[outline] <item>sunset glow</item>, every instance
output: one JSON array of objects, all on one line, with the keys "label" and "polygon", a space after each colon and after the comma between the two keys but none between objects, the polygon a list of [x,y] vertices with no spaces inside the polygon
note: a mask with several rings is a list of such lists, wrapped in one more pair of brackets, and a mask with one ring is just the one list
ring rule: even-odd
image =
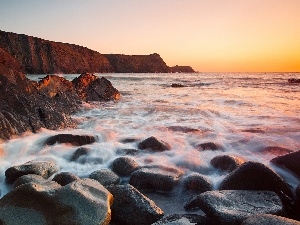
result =
[{"label": "sunset glow", "polygon": [[280,0],[248,0],[244,1],[232,0],[188,0],[184,1],[180,0],[141,1],[135,0],[122,1],[110,0],[99,1],[93,0],[86,1],[72,0],[61,1],[57,0],[47,1],[30,0],[26,1],[0,1],[0,30],[30,35],[53,41],[67,42],[84,46],[102,53],[143,54],[159,53],[169,66],[180,65],[191,65],[196,71],[209,72],[296,72],[300,71],[300,0],[295,0],[284,1]]}]

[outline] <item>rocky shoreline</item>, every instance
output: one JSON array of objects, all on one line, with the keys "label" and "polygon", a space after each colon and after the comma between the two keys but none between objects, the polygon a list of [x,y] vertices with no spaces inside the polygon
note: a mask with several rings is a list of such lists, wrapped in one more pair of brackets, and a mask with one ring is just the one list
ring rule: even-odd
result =
[{"label": "rocky shoreline", "polygon": [[[244,225],[255,224],[300,224],[299,218],[300,202],[300,185],[298,185],[295,195],[287,182],[269,167],[258,162],[246,161],[233,156],[225,156],[219,155],[212,159],[211,164],[227,173],[218,190],[213,190],[211,182],[207,177],[198,173],[186,174],[180,169],[158,165],[146,166],[141,166],[126,154],[115,159],[108,169],[95,170],[87,177],[79,177],[72,173],[62,172],[55,162],[44,159],[29,162],[8,168],[5,173],[7,183],[12,184],[12,190],[0,199],[0,220],[2,224],[30,224],[92,224],[137,225],[198,224]],[[69,160],[83,163],[82,159],[89,154],[89,149],[83,146],[97,141],[94,136],[85,136],[69,134],[60,134],[48,138],[44,141],[44,145],[68,143],[78,147]],[[183,200],[179,203],[186,213],[170,212],[165,215],[164,210],[148,197],[146,197],[147,193],[156,193],[162,196],[174,195]],[[171,145],[153,136],[141,141],[136,140],[138,148],[134,154],[146,152],[171,151]],[[293,174],[300,174],[299,165],[300,151],[273,158],[271,162],[283,168],[288,168]],[[201,209],[204,213],[195,213],[194,209]]]}]

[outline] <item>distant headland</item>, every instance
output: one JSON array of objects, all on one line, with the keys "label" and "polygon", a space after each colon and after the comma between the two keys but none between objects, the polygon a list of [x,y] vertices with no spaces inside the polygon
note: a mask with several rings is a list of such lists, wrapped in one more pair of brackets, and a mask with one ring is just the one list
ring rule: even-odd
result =
[{"label": "distant headland", "polygon": [[80,74],[84,72],[99,73],[165,73],[178,72],[189,73],[196,72],[189,66],[179,66],[169,67],[160,56],[160,55],[156,53],[148,55],[134,55],[112,54],[102,54],[98,52],[79,45],[64,43],[50,41],[22,34],[0,31],[0,51],[3,58],[2,61],[13,61],[10,69],[29,74],[52,74],[56,73],[73,74]]}]

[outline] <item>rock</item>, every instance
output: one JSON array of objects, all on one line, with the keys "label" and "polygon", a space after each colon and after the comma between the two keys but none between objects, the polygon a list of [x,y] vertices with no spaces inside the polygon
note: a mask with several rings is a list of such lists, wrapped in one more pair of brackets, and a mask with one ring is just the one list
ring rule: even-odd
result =
[{"label": "rock", "polygon": [[111,217],[110,206],[111,206],[113,197],[102,185],[95,181],[90,179],[83,179],[74,182],[63,187],[53,188],[53,186],[31,183],[24,184],[14,189],[6,195],[0,200],[0,221],[4,224],[37,224],[41,225],[45,224],[54,224],[67,225],[71,224],[86,225],[97,225],[101,224],[108,225]]},{"label": "rock", "polygon": [[96,140],[94,136],[88,135],[82,135],[64,134],[57,134],[46,139],[44,145],[53,145],[57,143],[66,143],[71,144],[75,146],[80,146],[94,143]]},{"label": "rock", "polygon": [[278,156],[287,154],[293,152],[292,150],[276,146],[269,146],[264,148],[260,151],[260,152],[264,154],[271,154],[276,155]]},{"label": "rock", "polygon": [[134,138],[123,138],[125,139],[121,139],[120,142],[123,143],[132,143],[138,141],[138,139]]},{"label": "rock", "polygon": [[32,174],[28,174],[17,178],[14,182],[13,184],[13,188],[15,188],[21,185],[32,182],[35,183],[39,184],[43,184],[47,182],[47,180],[41,176],[40,175]]},{"label": "rock", "polygon": [[84,73],[79,76],[80,77],[74,78],[72,82],[80,98],[85,101],[100,101],[117,100],[120,98],[120,94],[118,90],[112,86],[111,82],[104,78],[105,77],[99,78],[92,74],[88,73]]},{"label": "rock", "polygon": [[179,170],[175,168],[162,166],[146,166],[148,167],[143,167],[139,169],[132,173],[130,179],[129,183],[136,188],[140,190],[146,189],[150,190],[159,191],[163,191],[168,192],[173,190],[179,183],[180,179],[183,174],[182,171]]},{"label": "rock", "polygon": [[254,215],[249,217],[245,220],[243,221],[241,225],[300,225],[300,222],[295,220],[290,219],[279,216],[267,214],[263,214],[259,215]]},{"label": "rock", "polygon": [[189,66],[181,66],[175,65],[177,66],[170,67],[170,72],[173,73],[193,73],[195,72],[193,68]]},{"label": "rock", "polygon": [[193,173],[189,175],[183,180],[183,186],[185,190],[191,191],[199,194],[207,191],[211,191],[213,188],[211,181],[209,180],[204,176],[200,174],[196,173]]},{"label": "rock", "polygon": [[156,151],[161,151],[170,150],[171,148],[171,146],[167,143],[163,141],[159,140],[156,138],[152,136],[148,138],[139,143],[138,148],[143,150],[146,149]]},{"label": "rock", "polygon": [[300,204],[300,184],[298,184],[298,186],[296,188],[296,196]]},{"label": "rock", "polygon": [[89,175],[89,178],[97,181],[104,186],[115,185],[120,183],[120,179],[119,176],[112,171],[108,169],[103,169],[95,171]]},{"label": "rock", "polygon": [[88,155],[91,151],[91,149],[89,148],[81,147],[79,148],[75,151],[71,157],[70,161],[75,161],[82,156],[84,156]]},{"label": "rock", "polygon": [[237,225],[241,224],[245,219],[252,215],[259,214],[271,214],[280,215],[283,211],[283,207],[280,199],[274,192],[268,191],[256,191],[234,190],[224,190],[222,191],[209,191],[201,194],[192,199],[185,207],[187,209],[197,208],[199,207],[207,216],[215,218],[215,220],[222,224],[226,224]]},{"label": "rock", "polygon": [[288,83],[300,83],[300,79],[292,78],[290,79],[288,79]]},{"label": "rock", "polygon": [[276,157],[271,160],[271,164],[272,163],[278,166],[289,170],[299,177],[300,179],[300,150],[295,152],[294,152],[281,156]]},{"label": "rock", "polygon": [[140,152],[141,152],[140,150],[136,149],[117,149],[116,152],[116,154],[121,155],[136,155]]},{"label": "rock", "polygon": [[172,83],[171,86],[171,87],[176,88],[186,87],[184,85],[176,83]]},{"label": "rock", "polygon": [[131,158],[127,157],[119,157],[113,161],[111,165],[111,167],[112,171],[113,171],[120,176],[128,176],[133,172],[139,168],[139,167],[138,163]]},{"label": "rock", "polygon": [[245,162],[245,160],[239,157],[227,155],[218,155],[220,156],[215,156],[210,162],[215,168],[230,172],[237,168],[238,167]]},{"label": "rock", "polygon": [[48,178],[59,170],[58,166],[52,161],[30,161],[26,163],[21,165],[15,166],[8,168],[5,172],[6,180],[8,183],[12,183],[18,178],[24,175],[30,174],[34,174],[39,175],[46,179]]},{"label": "rock", "polygon": [[222,150],[222,147],[219,145],[212,142],[205,142],[207,143],[203,143],[196,146],[197,149],[200,150]]},{"label": "rock", "polygon": [[266,190],[273,191],[279,195],[282,199],[285,196],[293,197],[290,187],[287,182],[286,182],[275,172],[268,167],[261,163],[255,162],[250,161],[243,164],[239,167],[226,176],[221,183],[219,188],[222,190]]},{"label": "rock", "polygon": [[53,179],[51,180],[56,182],[62,186],[64,186],[78,180],[80,180],[80,178],[76,175],[72,173],[68,172],[62,172],[60,173],[55,175]]},{"label": "rock", "polygon": [[188,127],[182,126],[169,126],[168,129],[169,129],[176,132],[191,133],[195,133],[200,132],[201,134],[201,130]]},{"label": "rock", "polygon": [[214,219],[208,217],[195,214],[173,214],[167,216],[152,224],[153,225],[193,225],[197,224],[202,225],[215,225],[219,224],[215,222]]},{"label": "rock", "polygon": [[149,225],[155,222],[163,217],[164,213],[160,208],[156,206],[154,202],[149,199],[132,186],[127,184],[128,185],[115,185],[109,187],[109,191],[113,194],[114,198],[114,202],[112,206],[112,217],[113,221],[121,222],[121,224],[134,225]]}]

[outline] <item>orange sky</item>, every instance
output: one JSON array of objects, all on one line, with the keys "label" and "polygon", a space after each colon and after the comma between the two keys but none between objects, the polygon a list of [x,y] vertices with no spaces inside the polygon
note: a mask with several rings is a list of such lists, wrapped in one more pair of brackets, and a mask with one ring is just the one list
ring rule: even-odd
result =
[{"label": "orange sky", "polygon": [[90,0],[86,1],[76,0],[53,0],[49,1],[31,0],[24,1],[0,1],[0,30],[22,33],[50,40],[73,43],[85,46],[103,53],[143,54],[159,53],[169,66],[177,65],[191,65],[196,71],[227,72],[257,72],[280,71],[295,72],[300,71],[300,0],[155,0],[148,1],[132,0],[119,1],[115,0]]}]

